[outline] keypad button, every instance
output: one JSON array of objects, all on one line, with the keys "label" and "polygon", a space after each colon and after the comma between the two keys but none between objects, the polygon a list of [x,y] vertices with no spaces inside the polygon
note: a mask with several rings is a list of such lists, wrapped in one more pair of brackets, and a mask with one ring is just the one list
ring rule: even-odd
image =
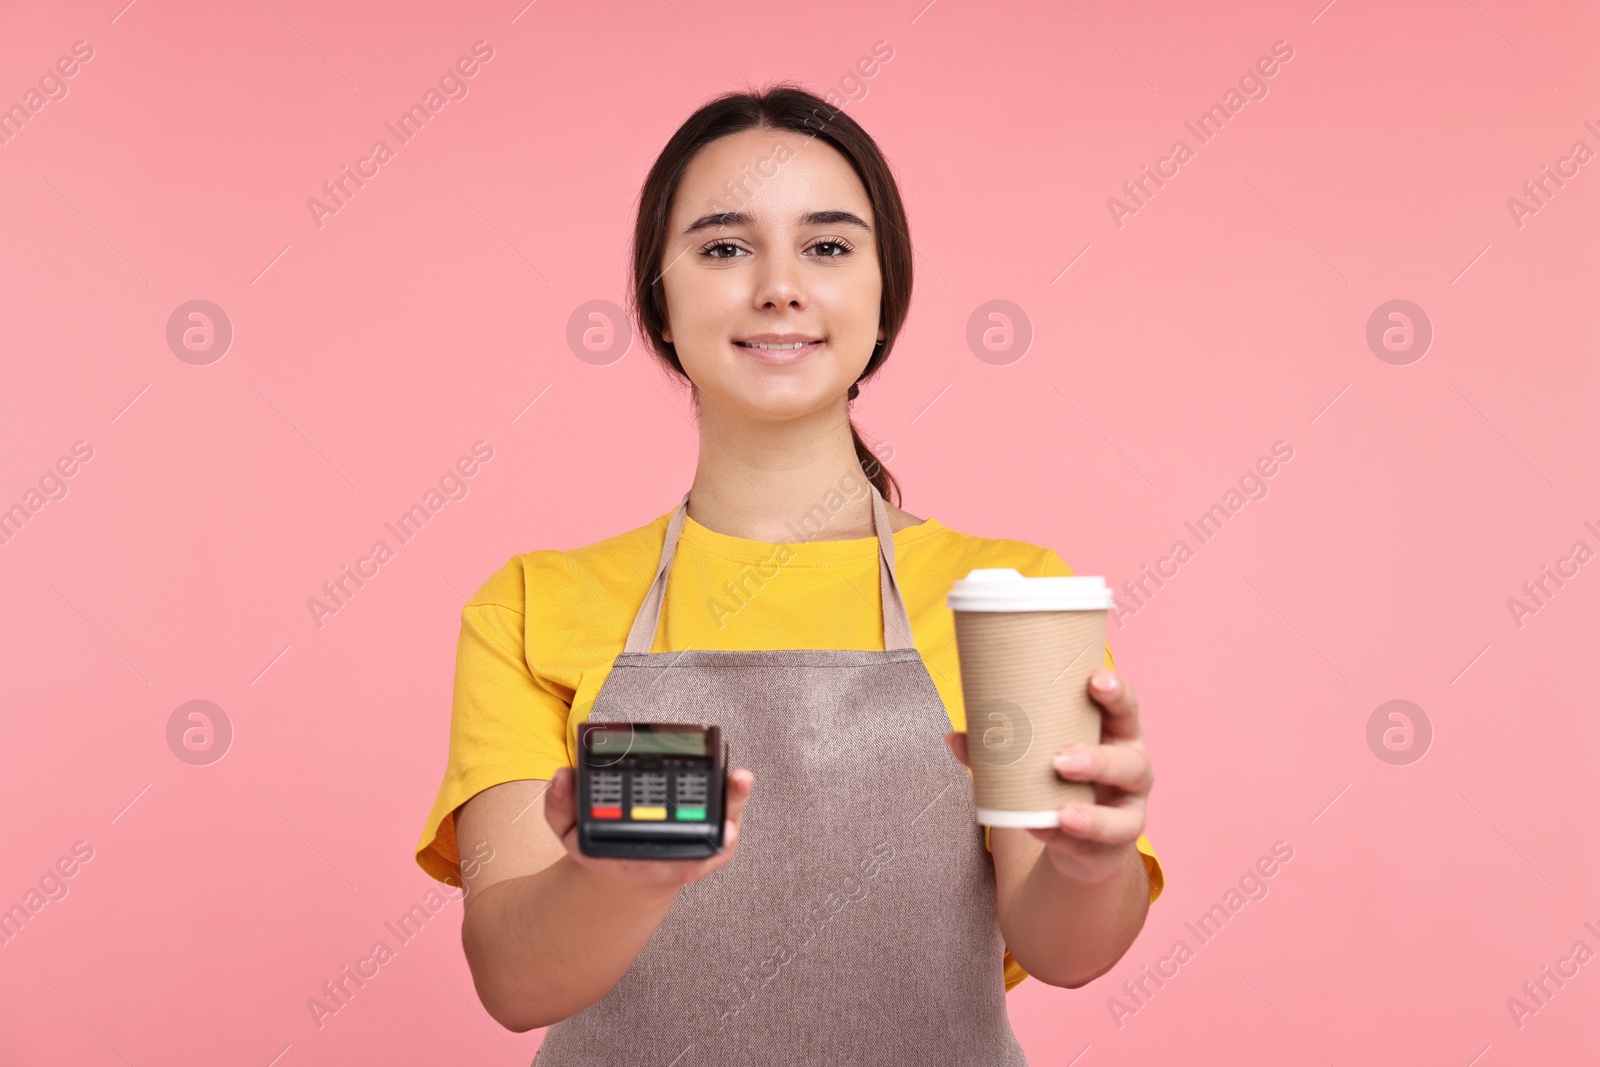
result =
[{"label": "keypad button", "polygon": [[603,807],[621,807],[623,800],[622,773],[613,771],[603,772],[591,772],[590,779],[589,800],[592,805]]},{"label": "keypad button", "polygon": [[642,772],[634,775],[632,779],[632,804],[652,807],[665,805],[667,801],[667,775],[663,772]]}]

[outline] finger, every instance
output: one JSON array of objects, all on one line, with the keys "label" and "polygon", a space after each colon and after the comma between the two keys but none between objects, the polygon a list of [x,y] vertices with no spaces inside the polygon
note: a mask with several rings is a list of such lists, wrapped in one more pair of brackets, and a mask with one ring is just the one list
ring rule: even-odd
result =
[{"label": "finger", "polygon": [[562,767],[556,770],[545,793],[545,803],[544,808],[547,821],[558,837],[562,837],[575,825],[576,815],[572,789],[573,783],[572,768]]},{"label": "finger", "polygon": [[739,839],[743,812],[747,801],[753,789],[754,773],[742,767],[729,772],[728,793],[724,824],[723,843],[714,856],[699,862],[710,865],[707,870],[718,868],[729,859],[735,850]]},{"label": "finger", "polygon": [[1088,687],[1089,695],[1103,708],[1102,739],[1135,739],[1142,736],[1137,697],[1131,685],[1111,669],[1101,668],[1091,676]]},{"label": "finger", "polygon": [[1124,744],[1069,745],[1053,756],[1053,766],[1061,777],[1073,781],[1093,782],[1112,786],[1131,794],[1146,795],[1153,784],[1153,771],[1147,754],[1137,745]]},{"label": "finger", "polygon": [[967,742],[967,735],[963,732],[947,732],[944,736],[945,741],[955,757],[965,766],[970,766]]},{"label": "finger", "polygon": [[736,823],[740,820],[747,801],[753,789],[754,774],[746,768],[736,768],[728,773],[728,787],[725,817]]},{"label": "finger", "polygon": [[1091,842],[1056,831],[1029,830],[1037,837],[1044,833],[1049,836],[1039,837],[1045,844],[1047,853],[1056,866],[1073,877],[1099,881],[1115,873],[1124,866],[1142,876],[1148,875],[1142,858],[1135,846],[1113,845],[1103,841]]},{"label": "finger", "polygon": [[1117,846],[1134,844],[1144,828],[1145,818],[1143,802],[1131,802],[1123,805],[1079,804],[1069,803],[1058,811],[1058,825],[1063,834],[1088,842],[1095,842]]}]

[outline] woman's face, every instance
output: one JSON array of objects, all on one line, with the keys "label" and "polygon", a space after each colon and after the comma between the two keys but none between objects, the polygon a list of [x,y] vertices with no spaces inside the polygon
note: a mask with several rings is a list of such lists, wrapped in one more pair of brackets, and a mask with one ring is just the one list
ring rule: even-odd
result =
[{"label": "woman's face", "polygon": [[669,325],[664,332],[697,390],[701,408],[735,409],[759,417],[794,418],[837,403],[863,370],[883,334],[879,324],[882,283],[870,204],[864,187],[845,157],[827,143],[790,130],[750,130],[718,139],[702,149],[690,163],[675,195],[662,269]]}]

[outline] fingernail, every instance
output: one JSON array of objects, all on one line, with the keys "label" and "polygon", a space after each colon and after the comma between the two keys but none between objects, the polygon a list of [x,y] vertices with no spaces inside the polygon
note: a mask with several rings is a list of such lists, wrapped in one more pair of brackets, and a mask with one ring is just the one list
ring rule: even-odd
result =
[{"label": "fingernail", "polygon": [[1077,829],[1087,829],[1090,824],[1088,816],[1076,805],[1070,805],[1060,813],[1060,818],[1063,823]]},{"label": "fingernail", "polygon": [[1097,673],[1093,678],[1092,683],[1096,688],[1104,692],[1111,692],[1115,687],[1115,676],[1105,673]]},{"label": "fingernail", "polygon": [[1054,759],[1055,766],[1062,771],[1073,772],[1080,772],[1088,769],[1090,761],[1087,753],[1080,749],[1067,749],[1057,754]]}]

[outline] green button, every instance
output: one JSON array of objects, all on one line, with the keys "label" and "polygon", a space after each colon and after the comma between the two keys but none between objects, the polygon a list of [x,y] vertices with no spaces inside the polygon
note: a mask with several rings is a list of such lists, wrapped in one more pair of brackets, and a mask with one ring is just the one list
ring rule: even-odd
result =
[{"label": "green button", "polygon": [[675,819],[681,821],[705,821],[707,816],[705,806],[691,807],[680,806],[675,809]]}]

